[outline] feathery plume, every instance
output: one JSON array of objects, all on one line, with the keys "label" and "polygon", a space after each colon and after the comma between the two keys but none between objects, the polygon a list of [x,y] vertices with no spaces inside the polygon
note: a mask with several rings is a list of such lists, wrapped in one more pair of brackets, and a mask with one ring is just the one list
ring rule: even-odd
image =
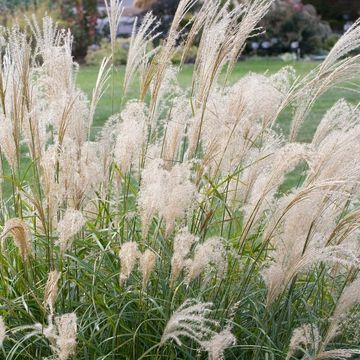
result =
[{"label": "feathery plume", "polygon": [[6,337],[6,328],[4,320],[2,316],[0,316],[0,349],[3,345],[3,343]]},{"label": "feathery plume", "polygon": [[290,360],[291,358],[300,347],[301,345],[305,346],[305,350],[310,345],[314,345],[314,353],[317,352],[321,342],[321,339],[318,328],[312,324],[306,324],[294,330],[291,338],[289,347],[287,355],[285,360]]},{"label": "feathery plume", "polygon": [[[248,6],[244,15],[241,21],[236,30],[232,43],[233,45],[230,52],[229,57],[229,64],[227,74],[229,76],[240,55],[244,48],[246,41],[248,37],[256,35],[261,32],[261,29],[256,29],[257,25],[260,21],[268,12],[275,0],[255,0]],[[255,32],[255,34],[251,33]]]},{"label": "feathery plume", "polygon": [[147,50],[149,46],[160,34],[155,32],[159,25],[156,23],[155,25],[156,17],[149,11],[144,17],[141,22],[139,29],[137,29],[137,17],[134,23],[131,37],[130,42],[124,79],[124,93],[127,93],[130,86],[135,73],[142,66],[146,65],[149,59],[156,51],[156,49],[149,51]]},{"label": "feathery plume", "polygon": [[130,166],[137,161],[140,165],[140,157],[147,138],[147,109],[145,104],[140,102],[131,102],[126,105],[126,108],[122,111],[121,116],[122,121],[117,128],[118,134],[115,145],[114,154],[115,161],[119,164],[121,171],[125,174],[130,170]]},{"label": "feathery plume", "polygon": [[337,335],[341,324],[346,318],[350,310],[356,305],[360,303],[360,277],[346,287],[345,288],[337,302],[327,333],[324,340],[324,347]]},{"label": "feathery plume", "polygon": [[[183,148],[183,142],[185,135],[188,123],[191,117],[191,113],[187,105],[188,101],[187,97],[183,95],[180,90],[177,96],[173,101],[171,105],[171,113],[169,114],[170,118],[168,122],[164,126],[165,130],[163,140],[162,148],[162,152],[161,156],[165,163],[165,166],[168,170],[172,168],[179,158],[180,153]],[[174,93],[177,91],[175,89]]]},{"label": "feathery plume", "polygon": [[293,97],[297,106],[292,122],[289,140],[294,142],[302,123],[309,113],[317,98],[333,86],[338,83],[344,82],[353,79],[353,74],[360,70],[359,55],[351,56],[345,56],[360,45],[360,20],[357,20],[347,32],[340,38],[321,65],[302,80],[294,90]]},{"label": "feathery plume", "polygon": [[2,246],[8,234],[9,234],[13,237],[15,245],[20,251],[20,253],[24,262],[27,261],[29,256],[31,252],[31,243],[29,231],[28,227],[24,221],[18,218],[14,218],[7,221],[6,222],[2,232],[0,236],[1,244]]},{"label": "feathery plume", "polygon": [[317,356],[316,354],[315,360],[323,360],[327,359],[328,360],[332,359],[342,360],[346,360],[350,358],[354,355],[360,355],[360,350],[358,349],[333,349],[335,350],[331,350],[320,352]]},{"label": "feathery plume", "polygon": [[17,148],[16,143],[14,139],[14,132],[13,127],[12,120],[7,118],[2,114],[0,116],[0,147],[7,161],[12,169],[15,170],[17,159]]},{"label": "feathery plume", "polygon": [[312,266],[321,262],[333,264],[341,264],[345,266],[358,266],[359,261],[353,251],[346,246],[337,245],[339,246],[329,246],[321,248],[307,248],[305,252],[294,258],[285,253],[281,256],[279,256],[271,266],[264,270],[262,274],[268,289],[267,303],[270,304],[282,293],[292,279],[298,274],[302,273],[307,270]]},{"label": "feathery plume", "polygon": [[195,254],[193,260],[188,262],[187,269],[186,283],[189,284],[193,280],[199,276],[202,272],[206,271],[206,275],[205,282],[209,279],[212,273],[216,273],[218,277],[222,278],[226,274],[227,268],[227,261],[226,250],[223,244],[225,239],[214,237],[207,240],[202,244],[197,245],[195,249]]},{"label": "feathery plume", "polygon": [[77,341],[76,342],[77,332],[77,317],[75,313],[70,313],[55,317],[55,324],[57,329],[56,344],[56,352],[60,360],[67,360],[71,355],[75,354],[76,347]]},{"label": "feathery plume", "polygon": [[322,64],[320,70],[325,71],[329,69],[334,63],[334,62],[338,60],[360,46],[360,19],[356,20],[352,26],[346,31],[333,47]]},{"label": "feathery plume", "polygon": [[194,69],[193,85],[197,106],[205,106],[206,101],[212,87],[216,83],[218,75],[226,60],[227,50],[227,43],[231,37],[229,33],[232,26],[234,18],[239,17],[242,12],[242,7],[238,6],[232,11],[227,10],[229,4],[227,1],[222,8],[220,2],[217,2],[218,8],[213,10],[216,12],[211,16],[204,28],[200,42]]},{"label": "feathery plume", "polygon": [[28,20],[28,24],[36,40],[36,45],[40,53],[44,53],[48,49],[54,46],[59,46],[62,40],[62,35],[58,28],[57,24],[54,21],[50,16],[45,16],[42,20],[42,29],[39,24],[34,14],[31,19]]},{"label": "feathery plume", "polygon": [[166,234],[169,235],[172,230],[176,220],[184,216],[186,211],[190,208],[195,197],[196,192],[196,188],[190,179],[191,179],[191,174],[190,165],[186,163],[176,164],[170,171],[163,170],[165,181],[163,185],[166,186],[162,190],[162,194],[160,198],[159,209],[159,215],[164,218],[166,225]]},{"label": "feathery plume", "polygon": [[80,211],[73,209],[67,209],[63,217],[58,224],[57,229],[59,236],[57,243],[60,247],[62,254],[70,248],[72,244],[73,237],[80,232],[86,221],[83,215]]},{"label": "feathery plume", "polygon": [[77,209],[84,207],[84,203],[93,197],[104,182],[109,180],[105,178],[108,172],[104,171],[103,158],[102,152],[107,148],[101,149],[102,142],[91,142],[87,141],[80,146],[70,139],[66,139],[59,154],[59,159],[60,171],[59,182],[63,191],[64,191],[70,207]]},{"label": "feathery plume", "polygon": [[337,303],[333,316],[334,319],[338,319],[343,316],[347,314],[356,304],[360,303],[360,278],[359,278],[347,286],[342,293]]},{"label": "feathery plume", "polygon": [[95,86],[92,92],[92,100],[91,98],[89,117],[90,118],[89,125],[89,132],[90,130],[94,119],[96,108],[97,106],[99,101],[107,89],[107,85],[110,75],[110,70],[111,70],[109,66],[110,58],[104,58],[100,66]]},{"label": "feathery plume", "polygon": [[[256,121],[261,121],[262,125],[262,128],[266,128],[267,126],[275,117],[290,88],[293,76],[293,71],[291,67],[280,71],[271,76],[256,74],[251,73],[245,76],[233,86],[233,92],[240,96],[244,104],[244,111],[247,116],[249,116]],[[259,96],[259,103],[255,103],[255,97]]]},{"label": "feathery plume", "polygon": [[339,130],[346,131],[355,125],[358,113],[351,104],[347,103],[344,99],[341,99],[335,103],[325,114],[317,128],[313,137],[312,144],[317,147],[334,131]]},{"label": "feathery plume", "polygon": [[141,85],[141,90],[140,99],[143,100],[151,84],[153,83],[151,95],[151,114],[154,115],[157,107],[159,94],[171,59],[176,50],[176,43],[180,32],[179,28],[181,22],[190,9],[195,5],[198,0],[180,0],[167,37],[165,43],[149,65]]},{"label": "feathery plume", "polygon": [[290,360],[297,350],[301,350],[304,354],[304,359],[307,358],[316,360],[329,359],[336,359],[343,360],[351,358],[354,354],[360,354],[360,349],[334,349],[326,351],[322,349],[327,345],[322,340],[317,326],[312,324],[306,324],[294,330],[290,343],[288,352],[285,360]]},{"label": "feathery plume", "polygon": [[246,235],[250,229],[250,227],[256,224],[266,210],[268,210],[274,199],[274,197],[278,188],[283,182],[287,173],[291,171],[302,161],[305,161],[312,169],[312,162],[315,158],[313,149],[308,144],[291,143],[283,146],[275,150],[275,153],[268,157],[262,167],[261,172],[257,174],[257,178],[255,179],[247,198],[247,202],[243,208],[245,220],[245,228],[244,235]]},{"label": "feathery plume", "polygon": [[179,230],[176,235],[174,241],[174,249],[172,258],[171,263],[171,274],[170,279],[171,277],[170,283],[174,285],[174,283],[181,272],[186,266],[188,261],[188,257],[192,246],[197,239],[194,235],[190,233],[186,226]]},{"label": "feathery plume", "polygon": [[34,331],[26,336],[28,337],[39,334],[45,336],[48,340],[55,357],[59,360],[68,360],[70,356],[74,355],[76,351],[77,339],[77,317],[75,313],[67,313],[53,318],[52,314],[48,315],[48,326],[38,323],[28,326],[23,326],[13,332],[25,329],[30,329]]},{"label": "feathery plume", "polygon": [[113,58],[114,60],[115,49],[116,43],[116,39],[119,26],[121,17],[124,9],[122,5],[122,1],[120,0],[105,0],[105,4],[110,26],[110,35],[111,43]]},{"label": "feathery plume", "polygon": [[202,347],[208,352],[208,356],[209,360],[224,360],[224,351],[228,348],[236,344],[236,337],[232,333],[230,328],[226,328],[220,332],[221,333],[216,334],[208,341],[203,342]]},{"label": "feathery plume", "polygon": [[50,314],[53,314],[54,310],[54,306],[57,298],[58,290],[58,281],[60,280],[61,274],[61,273],[55,270],[48,273],[48,276],[47,281],[45,287],[44,299],[44,303],[45,307],[49,308]]},{"label": "feathery plume", "polygon": [[129,277],[134,268],[136,263],[140,256],[140,252],[139,252],[137,243],[133,241],[131,241],[123,244],[119,252],[119,257],[121,265],[121,270],[119,278],[120,284],[123,284]]},{"label": "feathery plume", "polygon": [[145,289],[147,285],[150,278],[150,276],[154,268],[156,260],[156,255],[151,250],[147,249],[142,255],[141,253],[139,264],[143,279],[142,280],[142,285],[143,289]]},{"label": "feathery plume", "polygon": [[176,164],[170,171],[165,170],[163,160],[156,158],[148,162],[142,172],[142,181],[138,198],[138,204],[141,212],[141,216],[144,238],[147,234],[152,217],[157,213],[164,218],[166,226],[166,235],[170,234],[177,219],[183,216],[188,208],[190,207],[195,195],[196,189],[195,185],[190,181],[191,173],[188,163]]},{"label": "feathery plume", "polygon": [[187,299],[172,315],[166,325],[159,345],[164,345],[166,341],[173,339],[179,346],[183,345],[179,337],[182,336],[190,338],[201,346],[202,346],[203,342],[215,335],[216,333],[212,328],[220,326],[217,321],[210,318],[212,312],[213,304],[211,303],[202,303],[195,299]]},{"label": "feathery plume", "polygon": [[181,64],[183,64],[186,58],[187,54],[191,48],[194,42],[196,37],[207,22],[214,17],[218,9],[219,3],[216,1],[209,0],[211,1],[204,1],[202,6],[194,18],[193,23],[190,30],[187,35],[183,49],[182,59],[181,60]]}]

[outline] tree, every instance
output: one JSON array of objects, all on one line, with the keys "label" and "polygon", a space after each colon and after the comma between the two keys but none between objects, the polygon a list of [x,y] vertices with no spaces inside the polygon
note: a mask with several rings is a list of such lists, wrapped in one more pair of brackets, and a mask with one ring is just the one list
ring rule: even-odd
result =
[{"label": "tree", "polygon": [[179,4],[180,0],[134,0],[134,4],[137,8],[141,9],[145,12],[151,9],[153,13],[160,21],[160,25],[158,30],[160,31],[163,37],[167,34],[173,19],[173,17]]},{"label": "tree", "polygon": [[61,14],[63,25],[70,28],[74,36],[74,43],[73,54],[78,61],[83,61],[87,54],[88,47],[94,42],[95,34],[95,29],[97,17],[97,0],[76,0],[75,3],[71,0],[62,0],[60,2]]},{"label": "tree", "polygon": [[321,21],[314,6],[307,5],[295,8],[291,2],[284,0],[277,0],[274,4],[270,12],[266,15],[261,24],[267,32],[258,38],[258,42],[267,42],[272,44],[271,51],[277,53],[290,51],[291,42],[299,42],[301,53],[314,53],[320,50],[324,40],[331,35],[331,30],[329,26],[326,22]]},{"label": "tree", "polygon": [[360,11],[359,0],[331,0],[331,4],[329,4],[329,0],[302,0],[306,4],[313,4],[321,15],[323,19],[329,22],[334,29],[341,30],[343,29],[344,20],[344,16],[348,16],[350,20],[356,20],[360,15]]}]

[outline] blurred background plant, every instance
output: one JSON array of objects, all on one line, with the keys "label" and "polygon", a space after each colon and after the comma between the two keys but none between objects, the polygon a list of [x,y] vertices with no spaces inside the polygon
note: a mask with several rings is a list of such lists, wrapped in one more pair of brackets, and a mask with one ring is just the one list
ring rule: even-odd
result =
[{"label": "blurred background plant", "polygon": [[272,55],[276,55],[294,50],[294,43],[301,51],[301,55],[318,53],[322,50],[329,50],[326,41],[333,33],[328,23],[321,20],[314,6],[310,5],[306,5],[299,9],[295,7],[292,3],[286,0],[279,0],[274,3],[273,7],[268,14],[263,20],[261,24],[266,31],[264,35],[252,40],[259,43],[257,54]]},{"label": "blurred background plant", "polygon": [[[306,1],[294,0],[276,0],[268,14],[261,23],[266,32],[250,39],[242,56],[277,56],[287,53],[295,54],[298,58],[310,55],[325,55],[347,26],[353,22],[359,9],[355,1],[349,0],[345,4],[340,1],[336,1],[329,7],[321,0],[310,0]],[[63,28],[70,28],[74,36],[73,54],[78,62],[82,63],[86,62],[87,51],[91,49],[90,64],[94,64],[97,49],[102,55],[109,47],[106,43],[109,39],[109,19],[107,18],[105,2],[94,0],[65,0],[59,1],[37,0],[21,0],[11,1],[3,0],[0,6],[1,12],[0,20],[3,25],[11,25],[16,20],[22,27],[25,23],[24,14],[30,16],[34,13],[39,20],[45,13],[50,14]],[[142,19],[147,11],[152,11],[159,21],[158,30],[161,35],[155,39],[155,47],[166,37],[168,31],[178,4],[180,0],[158,0],[154,1],[132,0],[123,0],[124,9],[118,28],[118,37],[129,38],[136,18],[138,18],[137,27],[141,24]],[[194,6],[191,12],[187,13],[182,21],[182,25],[189,21],[198,10],[200,6]],[[195,39],[194,46],[198,46],[198,39]],[[193,55],[188,61],[194,60]],[[105,49],[99,50],[100,46]]]}]

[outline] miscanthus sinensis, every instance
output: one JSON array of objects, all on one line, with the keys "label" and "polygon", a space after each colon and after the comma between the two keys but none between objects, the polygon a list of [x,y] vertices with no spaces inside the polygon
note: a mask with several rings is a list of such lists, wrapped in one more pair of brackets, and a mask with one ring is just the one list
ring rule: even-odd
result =
[{"label": "miscanthus sinensis", "polygon": [[160,159],[149,159],[146,164],[144,169],[141,174],[142,180],[138,200],[141,216],[143,232],[143,236],[146,237],[153,217],[157,213],[164,219],[166,226],[166,234],[170,234],[173,229],[176,220],[184,216],[187,210],[192,204],[195,198],[196,188],[191,179],[191,175],[190,164],[184,163],[174,165],[171,170],[164,169],[164,161]]},{"label": "miscanthus sinensis", "polygon": [[171,263],[171,284],[175,284],[174,283],[182,271],[191,263],[190,254],[191,249],[194,243],[198,240],[195,235],[191,234],[188,229],[185,227],[179,230],[174,239],[173,252]]},{"label": "miscanthus sinensis", "polygon": [[105,4],[108,17],[109,18],[110,36],[112,52],[112,57],[114,58],[117,34],[120,22],[120,21],[124,8],[122,5],[122,1],[120,0],[105,0]]},{"label": "miscanthus sinensis", "polygon": [[225,276],[227,269],[227,255],[226,250],[224,246],[224,239],[215,237],[207,240],[203,243],[196,246],[194,251],[194,255],[193,259],[187,261],[187,271],[186,282],[189,283],[196,278],[201,275],[201,273],[205,272],[205,281],[208,281],[213,274],[214,274],[221,279]]},{"label": "miscanthus sinensis", "polygon": [[44,298],[44,304],[49,310],[50,314],[54,314],[54,309],[58,293],[58,284],[62,274],[55,270],[56,271],[53,271],[49,272],[47,280],[45,287]]},{"label": "miscanthus sinensis", "polygon": [[121,265],[121,270],[119,279],[122,284],[130,275],[137,262],[138,258],[140,257],[140,253],[138,249],[138,244],[135,242],[128,242],[124,244],[123,244],[121,248],[119,253],[119,257]]},{"label": "miscanthus sinensis", "polygon": [[181,344],[180,336],[189,337],[201,345],[204,340],[216,334],[216,332],[212,329],[220,324],[215,320],[211,319],[212,308],[213,304],[209,303],[202,303],[194,299],[188,299],[172,314],[164,330],[161,340],[161,345],[165,344],[169,340],[173,340],[180,344]]},{"label": "miscanthus sinensis", "polygon": [[[50,343],[53,350],[53,353],[57,356],[59,360],[65,360],[69,359],[71,355],[75,353],[77,342],[76,343],[77,331],[77,318],[75,313],[68,313],[54,318],[54,323],[50,322],[50,324],[42,330],[43,335],[48,339]],[[39,323],[34,327],[39,328]]]},{"label": "miscanthus sinensis", "polygon": [[208,352],[209,360],[219,360],[224,359],[224,351],[229,347],[236,343],[236,339],[232,333],[230,327],[226,327],[224,330],[217,331],[221,325],[217,321],[212,319],[213,303],[202,303],[194,299],[188,299],[172,314],[164,330],[161,340],[160,345],[164,345],[168,340],[173,340],[181,345],[181,341],[180,337],[187,337],[193,340],[201,346],[204,350]]},{"label": "miscanthus sinensis", "polygon": [[327,343],[323,341],[317,326],[312,324],[306,324],[294,330],[292,336],[290,343],[288,352],[286,358],[286,360],[293,358],[293,356],[299,352],[303,354],[303,359],[314,359],[318,360],[323,359],[338,359],[343,360],[351,358],[355,355],[360,354],[360,350],[358,349],[345,348],[325,350]]},{"label": "miscanthus sinensis", "polygon": [[0,318],[0,347],[2,347],[4,341],[6,336],[6,328],[4,320],[2,316]]},{"label": "miscanthus sinensis", "polygon": [[1,246],[2,250],[4,247],[4,243],[9,234],[13,239],[16,246],[19,250],[23,261],[27,261],[31,252],[31,238],[28,226],[24,221],[18,218],[14,218],[7,221],[0,236]]},{"label": "miscanthus sinensis", "polygon": [[[139,27],[137,18],[134,23],[129,47],[129,51],[125,73],[124,82],[124,93],[128,91],[137,70],[143,70],[147,66],[150,59],[157,49],[148,52],[148,49],[152,42],[159,37],[160,33],[157,32],[158,25],[156,17],[149,11],[144,17]],[[142,2],[140,1],[135,1],[136,6],[140,8],[144,6],[137,4]]]},{"label": "miscanthus sinensis", "polygon": [[59,244],[62,254],[71,247],[72,241],[75,235],[81,230],[85,223],[85,219],[83,215],[80,211],[72,209],[68,209],[65,213],[63,217],[59,222],[57,226],[57,230],[59,234],[58,244]]},{"label": "miscanthus sinensis", "polygon": [[77,317],[75,313],[68,313],[58,316],[48,315],[47,320],[47,325],[39,323],[36,323],[32,325],[28,325],[13,327],[12,331],[14,335],[21,332],[25,333],[24,337],[25,339],[42,336],[48,340],[54,358],[61,360],[68,360],[71,356],[75,354],[77,342],[77,334],[78,328],[77,321]]},{"label": "miscanthus sinensis", "polygon": [[[248,37],[263,31],[257,24],[274,2],[265,0],[237,2],[180,0],[172,25],[159,47],[148,49],[157,36],[158,20],[150,13],[134,25],[123,86],[125,95],[119,107],[113,97],[113,113],[98,133],[93,127],[97,107],[116,71],[110,54],[102,61],[90,101],[77,85],[79,68],[72,56],[73,35],[46,16],[42,26],[28,20],[29,34],[16,27],[0,30],[0,152],[1,174],[0,219],[2,244],[10,238],[0,255],[0,341],[5,358],[31,358],[54,357],[62,359],[109,358],[195,358],[203,350],[211,360],[230,358],[344,359],[360,353],[349,324],[356,324],[357,317],[360,221],[359,199],[360,163],[360,127],[358,106],[340,99],[325,113],[311,140],[299,141],[298,132],[311,114],[317,99],[333,86],[355,78],[359,71],[359,56],[351,52],[360,45],[359,21],[355,22],[320,65],[303,78],[289,65],[274,73],[250,73],[232,82],[229,76]],[[183,89],[179,80],[181,69],[170,61],[179,52],[184,62],[194,44],[198,45],[191,88]],[[106,1],[109,16],[111,49],[114,55],[122,7],[118,0]],[[291,121],[289,135],[278,130],[280,116]],[[138,77],[140,86],[138,97],[130,86]],[[295,175],[296,183],[287,180]]]},{"label": "miscanthus sinensis", "polygon": [[146,144],[148,128],[147,120],[146,107],[145,103],[129,102],[121,114],[121,121],[118,126],[117,130],[118,134],[116,141],[114,152],[115,160],[118,164],[122,173],[127,173],[130,169],[131,165],[135,165],[139,167],[142,152]]},{"label": "miscanthus sinensis", "polygon": [[143,289],[145,289],[149,281],[152,271],[153,271],[156,264],[156,256],[152,250],[148,249],[142,254],[141,254],[139,262],[140,270],[142,274],[142,285]]}]

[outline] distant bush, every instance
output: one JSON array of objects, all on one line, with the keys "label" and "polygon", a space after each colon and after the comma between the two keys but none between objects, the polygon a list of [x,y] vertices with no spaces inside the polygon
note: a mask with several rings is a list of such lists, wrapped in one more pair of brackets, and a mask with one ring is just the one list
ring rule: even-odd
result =
[{"label": "distant bush", "polygon": [[[332,36],[332,32],[330,27],[326,22],[322,22],[315,9],[312,5],[307,5],[299,9],[294,8],[293,3],[283,0],[279,0],[274,3],[270,12],[264,18],[261,23],[266,32],[255,39],[260,43],[259,52],[281,53],[289,51],[293,42],[298,42],[302,54],[316,53],[321,49],[326,47],[324,43],[328,37]],[[270,42],[272,47],[265,51],[261,48],[261,43]]]},{"label": "distant bush", "polygon": [[23,30],[28,24],[28,19],[35,18],[39,23],[46,14],[52,17],[55,21],[60,19],[60,9],[56,7],[49,7],[47,3],[43,1],[41,2],[39,1],[35,7],[34,2],[27,1],[20,1],[20,0],[15,3],[5,1],[0,8],[0,24],[3,26],[10,27],[17,23]]},{"label": "distant bush", "polygon": [[325,50],[331,50],[331,49],[337,42],[340,38],[341,36],[339,34],[335,34],[335,33],[325,39],[323,43],[323,46]]},{"label": "distant bush", "polygon": [[[85,61],[87,65],[100,65],[103,59],[111,54],[111,44],[107,39],[103,39],[98,47],[90,47],[86,56]],[[130,39],[118,38],[116,41],[117,45],[115,51],[114,62],[115,66],[126,65],[130,43]],[[196,46],[192,46],[189,50],[185,59],[184,60],[185,63],[194,63],[196,58],[198,48]],[[170,61],[174,64],[180,64],[182,57],[183,50],[180,46]]]},{"label": "distant bush", "polygon": [[[185,56],[184,62],[190,64],[195,62],[198,50],[198,47],[196,46],[192,46],[189,50],[186,57]],[[180,64],[182,60],[183,49],[180,47],[174,55],[172,59],[171,60],[173,64]]]},{"label": "distant bush", "polygon": [[[111,53],[111,44],[107,39],[103,39],[100,44],[98,48],[89,48],[85,61],[87,65],[98,65],[102,63],[103,58],[109,56]],[[116,42],[117,44],[114,55],[114,65],[117,66],[126,64],[127,60],[129,45],[129,39],[118,38]]]}]

